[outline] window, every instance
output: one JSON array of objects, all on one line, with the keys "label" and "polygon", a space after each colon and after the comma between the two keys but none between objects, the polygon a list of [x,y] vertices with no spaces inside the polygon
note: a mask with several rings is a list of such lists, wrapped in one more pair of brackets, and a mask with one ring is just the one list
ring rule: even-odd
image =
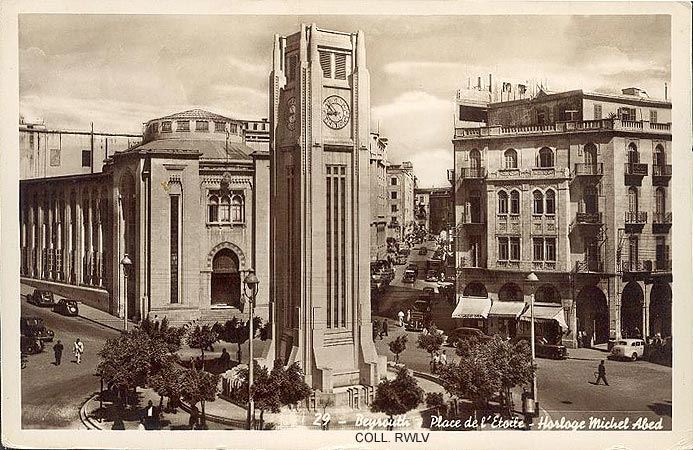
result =
[{"label": "window", "polygon": [[218,121],[216,121],[214,122],[215,126],[215,132],[225,132],[226,130],[226,122]]},{"label": "window", "polygon": [[550,167],[554,167],[554,154],[551,149],[547,147],[543,147],[539,152],[538,165],[540,167],[546,168]]},{"label": "window", "polygon": [[391,205],[391,212],[394,213],[398,212],[398,205],[394,204],[396,205]]},{"label": "window", "polygon": [[208,222],[218,222],[219,204],[219,198],[215,195],[209,196],[208,209]]},{"label": "window", "polygon": [[663,146],[659,143],[655,148],[653,156],[654,161],[652,162],[656,166],[664,166],[666,163],[666,157]]},{"label": "window", "polygon": [[650,122],[653,123],[657,123],[657,110],[650,110]]},{"label": "window", "polygon": [[177,131],[182,132],[186,132],[190,131],[190,121],[177,121],[176,123],[176,127]]},{"label": "window", "polygon": [[639,161],[639,155],[637,147],[635,143],[630,143],[628,147],[627,152],[628,163],[632,164],[640,162]]},{"label": "window", "polygon": [[326,51],[319,51],[319,57],[321,68],[323,72],[323,78],[331,78],[332,73],[331,60],[331,53]]},{"label": "window", "polygon": [[233,134],[237,134],[238,127],[236,123],[230,123],[229,126],[229,132]]},{"label": "window", "polygon": [[396,177],[392,177],[391,180],[391,185],[397,185],[397,179]]},{"label": "window", "polygon": [[399,198],[397,197],[397,193],[396,191],[392,191],[391,194],[391,199],[395,200],[395,199]]},{"label": "window", "polygon": [[657,218],[661,220],[664,218],[664,213],[666,212],[665,197],[665,192],[664,188],[660,187],[655,192],[655,213]]},{"label": "window", "polygon": [[636,112],[635,108],[631,108],[623,107],[619,109],[619,116],[620,120],[625,121],[635,121],[636,119]]},{"label": "window", "polygon": [[179,195],[171,195],[170,198],[170,303],[179,303]]},{"label": "window", "polygon": [[544,240],[541,238],[534,238],[533,241],[533,260],[536,261],[543,261],[544,259]]},{"label": "window", "polygon": [[639,259],[639,243],[637,235],[632,235],[629,240],[629,260],[631,264],[637,263]]},{"label": "window", "polygon": [[510,256],[510,260],[513,261],[519,261],[520,259],[520,239],[516,237],[512,237],[514,238],[509,238]]},{"label": "window", "polygon": [[520,212],[520,196],[518,191],[512,191],[510,195],[510,213],[513,214],[519,214]]},{"label": "window", "polygon": [[507,214],[508,212],[508,196],[506,192],[502,191],[501,190],[498,194],[498,214]]},{"label": "window", "polygon": [[161,123],[161,131],[164,132],[171,132],[172,130],[172,122],[170,121],[165,121]]},{"label": "window", "polygon": [[517,154],[516,150],[512,149],[509,149],[505,151],[504,156],[504,168],[509,169],[514,169],[518,167],[517,164]]},{"label": "window", "polygon": [[540,110],[538,111],[537,112],[537,124],[541,126],[542,125],[546,125],[548,121],[547,120],[547,115],[545,111],[541,110]]},{"label": "window", "polygon": [[197,120],[196,123],[196,131],[207,132],[209,131],[209,122],[207,121],[203,121]]},{"label": "window", "polygon": [[594,120],[598,120],[602,119],[602,105],[600,104],[595,104],[594,107]]},{"label": "window", "polygon": [[555,214],[556,209],[555,202],[555,192],[550,189],[546,192],[546,196],[545,201],[546,201],[545,208],[545,213],[549,215],[551,215]]},{"label": "window", "polygon": [[230,198],[227,196],[223,196],[220,201],[219,214],[219,222],[230,222]]},{"label": "window", "polygon": [[288,81],[294,81],[296,78],[298,62],[298,56],[295,54],[293,54],[289,56],[288,76]]},{"label": "window", "polygon": [[159,124],[156,122],[155,122],[151,124],[151,128],[150,129],[152,133],[158,133],[159,129]]},{"label": "window", "polygon": [[237,223],[244,223],[244,201],[241,195],[236,194],[232,196],[231,203],[231,221]]},{"label": "window", "polygon": [[253,130],[256,131],[257,129],[258,124],[257,123],[253,123]]},{"label": "window", "polygon": [[637,212],[638,210],[638,193],[636,188],[632,187],[628,189],[628,211],[631,212]]},{"label": "window", "polygon": [[346,80],[346,75],[347,71],[346,64],[346,54],[340,53],[335,53],[335,79],[342,80]]},{"label": "window", "polygon": [[472,149],[469,156],[470,160],[470,168],[475,169],[479,169],[481,166],[481,155],[478,149]]},{"label": "window", "polygon": [[500,237],[502,238],[498,238],[498,259],[502,261],[506,261],[510,258],[509,257],[508,238]]},{"label": "window", "polygon": [[82,167],[91,167],[91,163],[92,157],[91,150],[82,150]]},{"label": "window", "polygon": [[539,215],[543,214],[543,203],[544,199],[543,195],[540,191],[536,190],[533,193],[533,214],[538,215]]},{"label": "window", "polygon": [[546,261],[550,261],[555,262],[556,260],[556,239],[554,238],[546,238],[545,241],[546,249],[545,253],[546,259]]},{"label": "window", "polygon": [[52,148],[54,149],[50,149],[50,166],[55,167],[61,166],[60,165],[60,148]]}]

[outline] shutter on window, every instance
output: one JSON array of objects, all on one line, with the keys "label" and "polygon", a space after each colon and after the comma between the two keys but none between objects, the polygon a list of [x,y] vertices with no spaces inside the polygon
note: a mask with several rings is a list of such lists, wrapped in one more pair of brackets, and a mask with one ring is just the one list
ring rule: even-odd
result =
[{"label": "shutter on window", "polygon": [[342,80],[346,80],[346,54],[335,53],[335,79]]},{"label": "shutter on window", "polygon": [[331,64],[331,53],[323,51],[319,52],[320,63],[323,73],[323,77],[327,78],[331,78],[332,71]]}]

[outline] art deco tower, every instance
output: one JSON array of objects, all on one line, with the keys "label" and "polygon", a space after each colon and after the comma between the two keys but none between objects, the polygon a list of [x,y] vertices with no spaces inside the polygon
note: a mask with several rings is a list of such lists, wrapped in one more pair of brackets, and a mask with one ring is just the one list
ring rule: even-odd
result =
[{"label": "art deco tower", "polygon": [[371,336],[369,249],[369,75],[365,63],[364,33],[346,33],[319,29],[314,25],[302,25],[298,33],[288,36],[275,36],[272,73],[270,77],[271,177],[271,297],[275,303],[276,355],[287,363],[299,361],[306,374],[308,384],[325,394],[336,394],[339,403],[343,392],[359,385],[374,386],[385,367],[384,360],[379,361]]}]

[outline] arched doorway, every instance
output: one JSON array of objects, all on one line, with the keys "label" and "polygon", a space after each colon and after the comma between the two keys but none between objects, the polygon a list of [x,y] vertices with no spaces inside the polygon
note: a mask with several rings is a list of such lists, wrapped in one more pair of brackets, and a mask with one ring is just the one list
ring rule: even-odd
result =
[{"label": "arched doorway", "polygon": [[557,290],[553,285],[549,284],[544,284],[537,289],[535,293],[535,302],[554,303],[561,303],[560,295]]},{"label": "arched doorway", "polygon": [[212,265],[211,288],[211,305],[226,305],[236,307],[240,309],[241,305],[240,291],[241,287],[240,284],[239,261],[237,255],[231,250],[227,248],[223,248],[216,253],[213,259]]},{"label": "arched doorway", "polygon": [[642,337],[642,320],[644,295],[640,285],[636,282],[631,281],[624,287],[621,298],[621,331],[623,337]]},{"label": "arched doorway", "polygon": [[465,288],[463,294],[466,297],[480,297],[487,298],[488,296],[487,290],[483,284],[479,282],[470,282]]},{"label": "arched doorway", "polygon": [[524,301],[523,296],[523,292],[521,288],[516,284],[511,282],[503,285],[499,291],[498,296],[499,301],[517,301],[519,302]]},{"label": "arched doorway", "polygon": [[671,287],[666,283],[655,283],[652,287],[650,294],[649,315],[649,335],[652,336],[659,333],[661,337],[671,336],[671,327],[672,311],[671,306],[672,294]]},{"label": "arched doorway", "polygon": [[608,342],[609,336],[609,313],[607,300],[602,290],[595,286],[588,286],[581,289],[578,295],[576,304],[577,322],[577,327],[579,334],[585,336],[585,342],[578,343],[582,346],[589,346],[589,343],[600,344]]}]

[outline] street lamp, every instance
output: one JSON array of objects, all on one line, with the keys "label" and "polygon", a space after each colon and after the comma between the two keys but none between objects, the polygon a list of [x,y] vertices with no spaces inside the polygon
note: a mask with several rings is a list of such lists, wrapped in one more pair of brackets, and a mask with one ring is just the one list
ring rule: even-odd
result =
[{"label": "street lamp", "polygon": [[248,299],[249,303],[249,367],[248,392],[249,404],[247,426],[249,430],[252,429],[252,423],[254,404],[251,392],[253,381],[253,344],[252,344],[254,332],[253,325],[254,305],[259,285],[259,281],[252,267],[248,272],[243,282],[245,295]]},{"label": "street lamp", "polygon": [[[535,296],[533,286],[530,301],[530,322],[531,355],[532,365],[535,365],[535,325],[534,308]],[[532,399],[535,418],[538,415],[538,399],[537,384],[536,371],[533,369],[532,376]],[[531,286],[538,281],[538,278],[534,272],[530,272],[524,280]]]},{"label": "street lamp", "polygon": [[124,306],[124,330],[127,331],[128,327],[128,280],[129,272],[133,263],[129,256],[126,253],[120,262],[123,268],[125,284],[124,285],[125,289]]}]

